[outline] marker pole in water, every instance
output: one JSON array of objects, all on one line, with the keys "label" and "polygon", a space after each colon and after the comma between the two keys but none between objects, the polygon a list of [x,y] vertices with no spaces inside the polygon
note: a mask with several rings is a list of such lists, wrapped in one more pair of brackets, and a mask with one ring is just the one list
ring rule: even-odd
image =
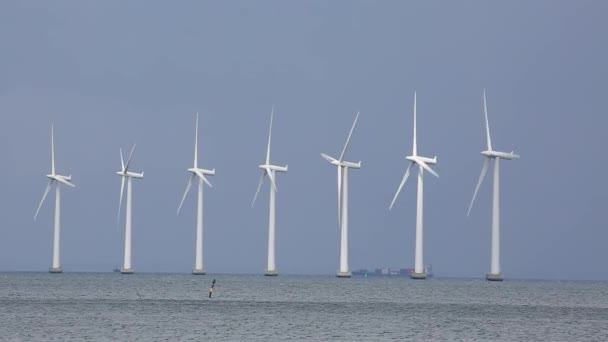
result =
[{"label": "marker pole in water", "polygon": [[211,289],[210,287],[209,294],[209,298],[211,298],[214,290],[215,282],[216,284],[216,279],[213,279]]}]

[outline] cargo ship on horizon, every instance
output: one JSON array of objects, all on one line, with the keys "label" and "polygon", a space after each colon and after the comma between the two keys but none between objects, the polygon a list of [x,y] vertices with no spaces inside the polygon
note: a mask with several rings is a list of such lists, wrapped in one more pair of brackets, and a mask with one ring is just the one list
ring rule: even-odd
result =
[{"label": "cargo ship on horizon", "polygon": [[[370,276],[389,277],[410,277],[411,274],[414,273],[414,268],[402,268],[398,269],[384,268],[376,268],[372,270],[362,268],[362,269],[353,270],[352,273],[353,276],[361,276],[366,277]],[[424,270],[428,278],[429,277],[433,277],[432,265],[426,265]]]}]

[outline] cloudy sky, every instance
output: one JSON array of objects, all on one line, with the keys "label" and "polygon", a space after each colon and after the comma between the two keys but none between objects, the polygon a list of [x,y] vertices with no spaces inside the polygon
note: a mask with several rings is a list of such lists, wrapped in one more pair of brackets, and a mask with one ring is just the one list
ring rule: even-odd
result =
[{"label": "cloudy sky", "polygon": [[319,157],[320,152],[338,156],[356,111],[362,111],[347,159],[362,162],[362,169],[350,171],[350,267],[413,267],[415,216],[415,177],[410,180],[392,212],[387,209],[407,165],[404,157],[411,153],[413,91],[418,91],[418,152],[429,157],[437,155],[440,178],[425,177],[425,259],[440,276],[482,277],[490,268],[491,176],[486,179],[470,218],[465,215],[482,164],[485,141],[481,91],[486,88],[494,149],[519,152],[521,160],[502,162],[502,267],[507,278],[608,279],[608,226],[602,212],[608,208],[606,147],[608,78],[607,2],[601,1],[423,1],[240,1],[216,2],[188,1],[2,1],[0,7],[0,271],[47,271],[52,255],[53,196],[49,196],[36,222],[32,219],[50,172],[50,126],[54,122],[58,172],[72,175],[77,188],[63,190],[62,264],[65,271],[109,271],[122,263],[124,224],[117,229],[119,150],[137,142],[133,171],[145,171],[145,179],[134,182],[134,269],[147,272],[189,272],[194,265],[195,195],[191,193],[179,217],[176,213],[192,161],[195,112],[200,112],[200,166],[217,169],[212,188],[205,188],[205,265],[209,272],[261,273],[266,267],[268,190],[265,186],[255,209],[250,206],[261,171],[257,167],[264,159],[270,108],[276,106],[271,161],[289,165],[289,173],[278,175],[277,216],[277,264],[281,273],[333,274],[338,269],[338,237],[335,168]]}]

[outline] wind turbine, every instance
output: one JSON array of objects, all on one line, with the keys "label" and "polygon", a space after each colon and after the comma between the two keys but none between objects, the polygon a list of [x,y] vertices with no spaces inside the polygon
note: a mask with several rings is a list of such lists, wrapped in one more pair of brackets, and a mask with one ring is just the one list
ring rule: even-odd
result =
[{"label": "wind turbine", "polygon": [[272,107],[268,141],[266,159],[264,164],[258,167],[263,170],[254,198],[252,204],[253,207],[257,198],[265,177],[268,177],[270,181],[269,218],[268,250],[267,268],[265,274],[267,276],[277,276],[278,274],[276,267],[275,256],[275,249],[276,245],[275,234],[275,200],[276,192],[278,192],[276,185],[276,172],[288,172],[288,166],[283,167],[270,164],[270,151],[271,139],[272,125],[274,113],[274,106]]},{"label": "wind turbine", "polygon": [[393,207],[409,176],[411,167],[415,165],[418,167],[417,209],[416,224],[415,266],[414,273],[409,274],[412,279],[426,279],[427,275],[424,268],[423,257],[423,175],[424,169],[436,177],[439,177],[437,173],[428,166],[433,165],[437,163],[437,157],[431,158],[419,156],[417,150],[417,121],[416,98],[416,91],[414,94],[414,122],[413,145],[412,155],[405,158],[410,162],[396,193],[390,205],[389,210]]},{"label": "wind turbine", "polygon": [[124,189],[125,179],[127,179],[127,191],[126,214],[125,242],[124,261],[121,271],[122,274],[130,274],[134,273],[132,266],[132,209],[132,179],[143,179],[145,173],[137,173],[129,171],[129,168],[136,145],[134,144],[132,148],[126,164],[124,162],[122,151],[120,148],[121,166],[121,171],[116,173],[121,177],[121,188],[118,214],[118,218],[120,221],[120,214]]},{"label": "wind turbine", "polygon": [[54,230],[53,257],[52,262],[52,266],[49,270],[50,273],[62,273],[62,268],[60,262],[60,245],[61,223],[61,204],[60,183],[73,187],[76,185],[71,182],[71,176],[65,176],[56,174],[55,169],[54,133],[53,124],[51,127],[51,173],[46,176],[49,180],[49,182],[46,187],[42,198],[36,211],[34,218],[35,221],[44,201],[52,187],[55,186],[55,207]]},{"label": "wind turbine", "polygon": [[349,268],[348,257],[348,169],[353,168],[357,169],[361,168],[361,161],[356,163],[343,160],[359,116],[359,112],[357,112],[356,116],[339,159],[336,159],[326,154],[322,153],[321,156],[326,160],[337,167],[338,189],[338,221],[340,225],[340,265],[339,270],[336,275],[341,278],[349,278],[352,274]]},{"label": "wind turbine", "polygon": [[492,215],[491,250],[491,268],[490,273],[486,274],[486,279],[490,281],[502,281],[503,277],[500,266],[500,211],[499,194],[500,190],[499,185],[499,163],[500,159],[510,160],[519,158],[521,157],[513,152],[508,153],[495,151],[492,148],[488,118],[485,88],[483,94],[484,113],[485,119],[487,142],[487,150],[480,153],[485,157],[480,176],[474,192],[473,197],[467,212],[467,216],[469,216],[478,191],[487,171],[490,159],[494,160],[493,198]]},{"label": "wind turbine", "polygon": [[196,244],[195,268],[193,269],[192,274],[197,275],[202,275],[206,274],[203,263],[203,182],[212,187],[211,183],[206,179],[205,175],[213,176],[215,173],[215,169],[211,170],[202,169],[198,167],[198,111],[196,117],[195,137],[194,158],[194,166],[186,171],[191,173],[187,186],[177,211],[178,215],[195,178],[198,177],[198,192],[197,215]]}]

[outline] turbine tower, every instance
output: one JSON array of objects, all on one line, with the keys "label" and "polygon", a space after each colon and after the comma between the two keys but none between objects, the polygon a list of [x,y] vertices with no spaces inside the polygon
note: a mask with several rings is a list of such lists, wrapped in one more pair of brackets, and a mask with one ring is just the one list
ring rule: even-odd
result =
[{"label": "turbine tower", "polygon": [[411,167],[415,165],[418,167],[417,207],[416,220],[416,234],[415,257],[415,266],[414,273],[409,274],[412,279],[426,279],[427,275],[424,268],[423,257],[423,175],[424,169],[436,177],[439,177],[437,173],[428,166],[433,165],[437,163],[437,157],[431,158],[419,156],[417,149],[417,120],[416,97],[416,92],[414,92],[414,122],[413,145],[412,155],[405,158],[410,162],[396,193],[390,205],[389,210],[393,207],[409,176]]},{"label": "turbine tower", "polygon": [[357,169],[361,168],[361,162],[354,163],[354,162],[345,161],[344,157],[350,142],[351,137],[359,116],[359,112],[357,112],[356,116],[339,159],[336,159],[326,154],[321,153],[321,156],[326,160],[337,167],[338,203],[338,220],[340,227],[340,263],[339,270],[336,275],[341,278],[349,278],[352,274],[349,268],[348,257],[348,169],[353,168]]},{"label": "turbine tower", "polygon": [[270,164],[270,154],[271,136],[274,111],[274,106],[272,107],[268,141],[266,159],[264,165],[259,165],[259,168],[263,170],[252,204],[253,207],[257,198],[265,177],[268,177],[270,181],[269,217],[268,250],[267,268],[265,274],[267,276],[277,276],[278,272],[276,266],[276,260],[275,251],[276,247],[275,230],[275,200],[276,192],[278,192],[276,185],[276,172],[288,172],[288,166],[278,166]]},{"label": "turbine tower", "polygon": [[490,159],[494,160],[493,198],[492,215],[491,248],[491,266],[490,273],[486,274],[486,279],[490,281],[502,281],[503,277],[500,265],[500,211],[499,194],[500,190],[499,183],[499,163],[500,159],[511,160],[521,157],[512,151],[511,153],[494,151],[492,148],[487,110],[485,88],[483,94],[483,99],[487,144],[487,150],[481,152],[482,155],[486,157],[483,164],[481,173],[474,191],[473,197],[467,212],[467,216],[469,216],[478,191],[487,171]]},{"label": "turbine tower", "polygon": [[203,262],[203,182],[212,187],[211,183],[206,179],[205,175],[212,176],[215,174],[215,169],[211,170],[202,169],[198,167],[198,111],[196,117],[195,137],[194,156],[194,164],[192,168],[187,169],[191,174],[185,191],[177,211],[178,215],[195,178],[198,178],[198,192],[197,215],[195,258],[195,266],[192,272],[195,275],[205,275],[206,273]]},{"label": "turbine tower", "polygon": [[132,197],[132,179],[143,179],[144,173],[137,173],[129,171],[129,168],[136,145],[134,144],[126,164],[124,162],[122,151],[120,148],[121,166],[121,171],[116,173],[121,177],[121,188],[118,215],[118,220],[120,220],[120,213],[122,205],[123,192],[124,192],[125,179],[127,179],[127,191],[126,214],[125,241],[124,262],[121,271],[122,274],[130,274],[134,273],[132,266]]},{"label": "turbine tower", "polygon": [[47,175],[49,182],[46,187],[43,195],[35,214],[34,219],[35,221],[44,201],[52,187],[55,186],[55,209],[53,254],[52,265],[49,269],[49,273],[62,273],[62,269],[60,261],[60,245],[61,223],[61,204],[60,183],[73,187],[76,185],[71,182],[71,176],[65,176],[56,174],[55,169],[54,133],[54,132],[53,124],[51,127],[51,173]]}]

